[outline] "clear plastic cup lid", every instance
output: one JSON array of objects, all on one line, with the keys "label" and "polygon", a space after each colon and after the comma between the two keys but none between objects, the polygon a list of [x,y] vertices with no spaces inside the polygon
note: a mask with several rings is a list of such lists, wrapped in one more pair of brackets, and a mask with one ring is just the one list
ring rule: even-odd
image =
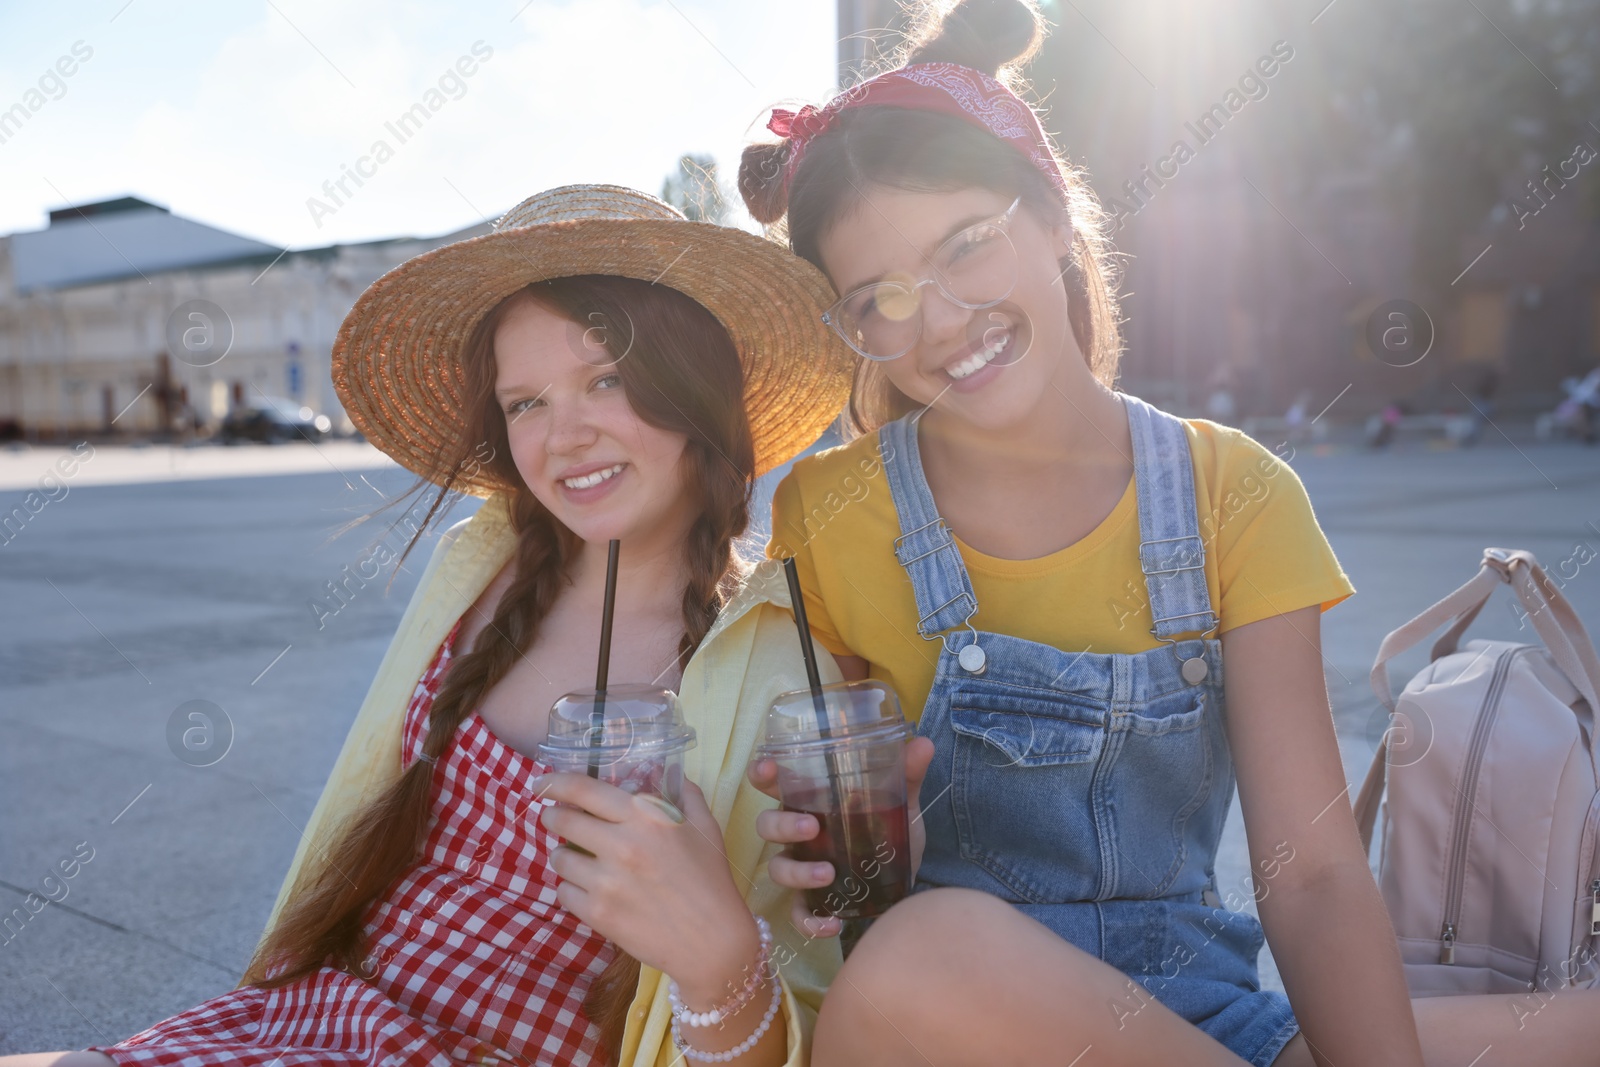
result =
[{"label": "clear plastic cup lid", "polygon": [[760,757],[777,757],[799,755],[827,748],[837,749],[857,744],[876,744],[910,736],[911,728],[905,721],[897,697],[892,689],[881,681],[837,683],[823,687],[821,715],[816,699],[809,689],[787,692],[776,698],[768,711],[765,737],[757,752]]},{"label": "clear plastic cup lid", "polygon": [[546,739],[539,747],[540,756],[546,759],[589,755],[604,766],[625,758],[647,758],[686,750],[695,744],[695,731],[684,722],[678,698],[671,690],[643,685],[609,686],[602,701],[593,689],[565,694],[552,706]]}]

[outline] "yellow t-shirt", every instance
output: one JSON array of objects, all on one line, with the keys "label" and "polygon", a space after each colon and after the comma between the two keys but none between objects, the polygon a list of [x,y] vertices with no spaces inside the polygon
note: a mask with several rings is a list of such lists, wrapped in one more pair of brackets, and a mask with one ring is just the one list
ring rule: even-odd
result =
[{"label": "yellow t-shirt", "polygon": [[[836,654],[862,656],[871,666],[871,674],[896,688],[909,719],[918,719],[931,687],[940,644],[917,635],[917,613],[910,580],[892,553],[899,524],[879,453],[876,433],[797,462],[775,491],[769,557],[795,556],[815,640]],[[1327,609],[1355,592],[1316,521],[1308,496],[1293,469],[1241,431],[1195,418],[1185,420],[1193,462],[1207,585],[1222,631],[1315,604]],[[980,553],[956,537],[980,607],[972,625],[1072,652],[1135,653],[1158,646],[1139,562],[1139,527],[1133,478],[1118,503],[1091,533],[1063,550],[1029,561],[1004,559]]]}]

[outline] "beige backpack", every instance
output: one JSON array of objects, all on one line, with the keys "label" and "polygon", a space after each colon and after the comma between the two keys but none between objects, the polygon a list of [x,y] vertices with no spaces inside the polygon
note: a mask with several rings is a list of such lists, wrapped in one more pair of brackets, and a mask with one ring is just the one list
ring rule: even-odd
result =
[{"label": "beige backpack", "polygon": [[[1368,847],[1385,786],[1379,881],[1399,942],[1408,986],[1413,996],[1477,993],[1529,993],[1600,984],[1600,854],[1600,797],[1595,724],[1600,661],[1579,617],[1530,553],[1489,548],[1478,576],[1384,638],[1371,674],[1372,685],[1391,719],[1354,806],[1363,844]],[[1544,646],[1460,638],[1501,581],[1512,586]],[[1432,648],[1431,662],[1394,699],[1387,676],[1387,662],[1442,625],[1454,621]]]}]

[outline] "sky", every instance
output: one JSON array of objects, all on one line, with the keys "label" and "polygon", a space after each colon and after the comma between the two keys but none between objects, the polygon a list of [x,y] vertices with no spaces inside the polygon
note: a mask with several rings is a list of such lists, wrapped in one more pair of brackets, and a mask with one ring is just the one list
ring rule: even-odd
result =
[{"label": "sky", "polygon": [[[834,82],[835,20],[833,0],[481,0],[459,4],[410,0],[239,0],[220,4],[166,0],[95,0],[86,3],[0,4],[0,113],[22,103],[30,115],[17,129],[0,128],[0,234],[41,229],[51,208],[133,194],[181,215],[280,246],[301,248],[406,235],[437,235],[493,218],[536,191],[571,182],[612,182],[656,193],[683,153],[710,153],[720,163],[729,186],[741,146],[760,135],[772,105],[824,99]],[[401,128],[399,118],[420,103],[427,119]]]}]

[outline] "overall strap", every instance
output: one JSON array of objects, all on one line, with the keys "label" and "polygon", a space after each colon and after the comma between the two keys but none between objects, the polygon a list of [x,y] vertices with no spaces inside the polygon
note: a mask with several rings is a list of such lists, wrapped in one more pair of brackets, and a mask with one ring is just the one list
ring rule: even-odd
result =
[{"label": "overall strap", "polygon": [[1218,624],[1205,579],[1205,545],[1199,534],[1198,513],[1188,435],[1183,421],[1133,396],[1121,394],[1128,412],[1132,442],[1140,534],[1140,562],[1150,600],[1154,637],[1169,639],[1186,632],[1210,633]]},{"label": "overall strap", "polygon": [[900,535],[894,542],[895,557],[911,580],[919,617],[918,632],[925,640],[967,623],[978,608],[968,573],[952,534],[939,513],[923,472],[917,438],[917,423],[911,415],[887,423],[879,431],[879,447],[900,526]]}]

